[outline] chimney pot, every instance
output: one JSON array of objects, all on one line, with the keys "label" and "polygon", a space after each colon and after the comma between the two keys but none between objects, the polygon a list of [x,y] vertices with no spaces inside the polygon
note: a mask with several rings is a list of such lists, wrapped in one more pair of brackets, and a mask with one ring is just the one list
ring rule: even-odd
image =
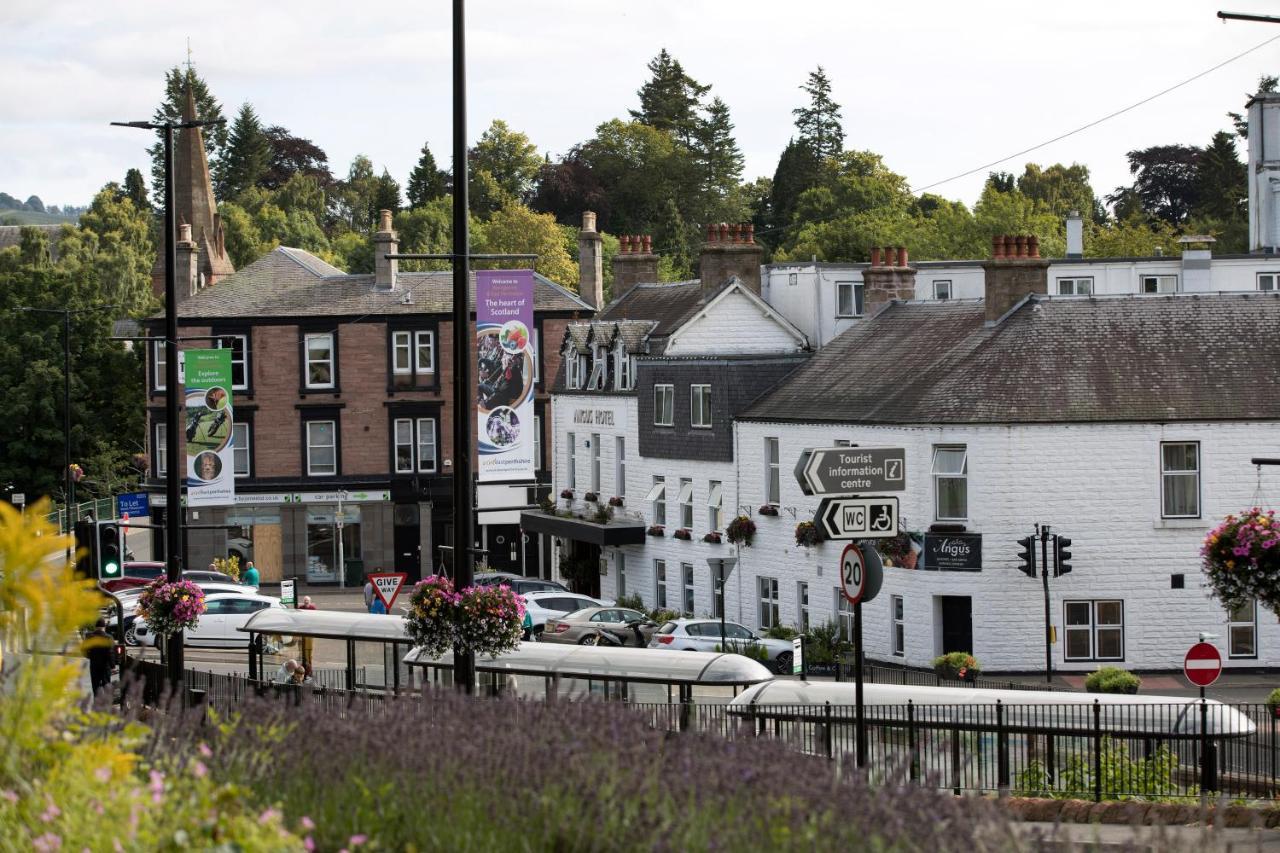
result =
[{"label": "chimney pot", "polygon": [[754,224],[749,222],[746,226],[746,242],[749,244],[754,245]]},{"label": "chimney pot", "polygon": [[718,242],[724,243],[728,241],[729,228],[727,223],[721,222],[718,226]]},{"label": "chimney pot", "polygon": [[992,237],[992,255],[993,259],[1003,258],[1003,238],[998,235]]},{"label": "chimney pot", "polygon": [[179,242],[192,242],[192,228],[190,224],[184,223],[179,226],[179,236],[178,238]]},{"label": "chimney pot", "polygon": [[716,241],[717,229],[716,224],[712,223],[707,225],[707,234],[706,241],[710,243]]},{"label": "chimney pot", "polygon": [[1029,235],[1027,241],[1028,253],[1028,257],[1033,258],[1040,258],[1038,235]]},{"label": "chimney pot", "polygon": [[1017,257],[1022,258],[1028,257],[1027,246],[1027,237],[1024,235],[1019,235],[1016,237],[1017,253]]},{"label": "chimney pot", "polygon": [[383,232],[390,232],[392,229],[392,214],[390,210],[384,209],[380,211],[379,230]]},{"label": "chimney pot", "polygon": [[644,235],[643,240],[643,250],[645,254],[652,254],[652,248],[651,235]]},{"label": "chimney pot", "polygon": [[897,266],[897,247],[889,246],[884,247],[884,248],[884,265],[889,267]]},{"label": "chimney pot", "polygon": [[743,242],[742,235],[742,227],[740,223],[734,223],[732,227],[732,243],[739,244]]},{"label": "chimney pot", "polygon": [[898,265],[902,267],[908,266],[908,249],[904,246],[897,246],[898,261]]},{"label": "chimney pot", "polygon": [[870,265],[873,267],[877,267],[881,265],[881,249],[877,245],[870,248]]},{"label": "chimney pot", "polygon": [[622,235],[620,239],[620,251],[622,254],[626,254],[630,252],[630,235]]},{"label": "chimney pot", "polygon": [[596,214],[592,211],[583,211],[582,227],[581,231],[588,232],[596,232]]}]

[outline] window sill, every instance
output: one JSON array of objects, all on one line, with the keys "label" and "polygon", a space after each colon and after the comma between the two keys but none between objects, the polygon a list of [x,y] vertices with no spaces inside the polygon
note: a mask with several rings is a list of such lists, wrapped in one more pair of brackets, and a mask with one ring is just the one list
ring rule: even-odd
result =
[{"label": "window sill", "polygon": [[1153,529],[1193,529],[1195,528],[1205,529],[1209,526],[1203,518],[1158,518],[1153,520]]}]

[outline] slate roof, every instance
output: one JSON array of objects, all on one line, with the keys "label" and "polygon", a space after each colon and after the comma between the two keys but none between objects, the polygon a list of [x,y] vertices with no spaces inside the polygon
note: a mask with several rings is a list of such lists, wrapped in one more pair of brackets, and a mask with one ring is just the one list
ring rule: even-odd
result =
[{"label": "slate roof", "polygon": [[633,287],[620,298],[610,303],[598,316],[598,320],[647,320],[657,323],[651,333],[651,337],[667,337],[703,307],[701,282],[694,280],[667,284],[640,284]]},{"label": "slate roof", "polygon": [[[178,308],[179,318],[280,317],[392,315],[448,313],[452,310],[452,272],[399,273],[395,291],[375,290],[373,274],[349,275],[301,249],[279,247],[241,270],[185,300]],[[570,291],[539,275],[535,275],[535,309],[539,311],[588,312],[593,309]],[[474,272],[470,284],[470,300],[474,310]]]},{"label": "slate roof", "polygon": [[885,424],[1134,422],[1280,419],[1280,383],[1275,381],[1280,355],[1280,294],[1247,293],[1076,298],[1034,297],[995,326],[987,327],[982,300],[896,303],[839,336],[741,415],[746,420]]}]

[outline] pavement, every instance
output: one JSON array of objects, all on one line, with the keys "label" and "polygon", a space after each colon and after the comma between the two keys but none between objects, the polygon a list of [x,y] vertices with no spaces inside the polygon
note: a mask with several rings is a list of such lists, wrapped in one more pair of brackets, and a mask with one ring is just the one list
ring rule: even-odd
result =
[{"label": "pavement", "polygon": [[1280,851],[1280,831],[1262,829],[1171,826],[1167,827],[1090,824],[1053,824],[1026,822],[1012,824],[1015,833],[1026,842],[1028,850],[1057,851],[1104,851],[1108,850],[1149,851],[1153,853],[1242,853],[1246,851]]}]

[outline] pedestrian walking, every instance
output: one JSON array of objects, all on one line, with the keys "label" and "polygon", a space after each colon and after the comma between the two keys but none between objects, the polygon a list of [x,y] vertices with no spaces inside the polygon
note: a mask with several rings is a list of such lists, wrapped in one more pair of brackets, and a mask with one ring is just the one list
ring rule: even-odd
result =
[{"label": "pedestrian walking", "polygon": [[[305,636],[300,638],[301,650],[301,664],[307,677],[311,676],[313,669],[313,651],[314,637]],[[313,611],[318,609],[310,596],[304,596],[298,610],[309,610]]]},{"label": "pedestrian walking", "polygon": [[100,617],[96,622],[94,628],[85,639],[85,655],[89,662],[90,676],[92,693],[96,697],[100,690],[109,687],[113,668],[115,664],[115,644],[106,631],[106,621]]},{"label": "pedestrian walking", "polygon": [[258,570],[255,566],[253,561],[249,559],[241,576],[242,583],[256,588],[260,586],[260,579]]},{"label": "pedestrian walking", "polygon": [[372,580],[366,576],[366,583],[363,590],[364,602],[367,611],[372,612],[375,596]]}]

